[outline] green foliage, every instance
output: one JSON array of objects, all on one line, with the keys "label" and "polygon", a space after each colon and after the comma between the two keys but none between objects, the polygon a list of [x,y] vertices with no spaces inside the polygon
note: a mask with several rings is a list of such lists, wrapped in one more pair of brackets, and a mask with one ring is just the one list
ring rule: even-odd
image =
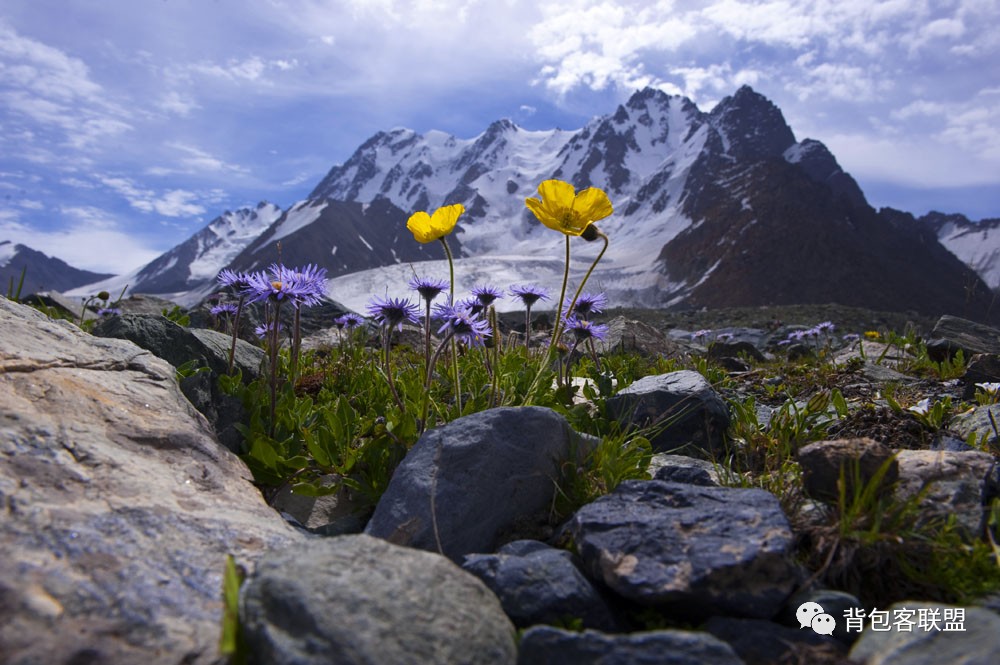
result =
[{"label": "green foliage", "polygon": [[219,649],[222,656],[228,659],[229,665],[243,665],[247,662],[248,654],[244,641],[239,619],[239,593],[246,576],[245,571],[237,565],[232,555],[227,555],[224,567],[222,596],[223,600],[223,611]]},{"label": "green foliage", "polygon": [[16,287],[14,285],[14,280],[13,275],[10,279],[6,296],[7,299],[19,303],[26,273],[26,267],[24,267],[21,272],[19,280]]},{"label": "green foliage", "polygon": [[180,306],[176,305],[169,310],[165,308],[160,313],[169,320],[181,326],[186,327],[190,326],[190,316]]},{"label": "green foliage", "polygon": [[185,378],[201,373],[211,371],[211,368],[207,366],[200,366],[202,362],[198,359],[192,359],[176,367],[175,372],[178,381]]}]

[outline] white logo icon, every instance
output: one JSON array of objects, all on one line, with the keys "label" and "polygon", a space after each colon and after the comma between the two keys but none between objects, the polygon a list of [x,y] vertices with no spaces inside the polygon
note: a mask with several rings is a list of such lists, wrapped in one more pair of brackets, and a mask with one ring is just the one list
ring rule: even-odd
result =
[{"label": "white logo icon", "polygon": [[796,609],[796,617],[800,624],[800,629],[808,627],[818,634],[823,635],[832,635],[836,625],[836,621],[832,615],[825,613],[824,609],[818,603],[812,602],[804,602]]}]

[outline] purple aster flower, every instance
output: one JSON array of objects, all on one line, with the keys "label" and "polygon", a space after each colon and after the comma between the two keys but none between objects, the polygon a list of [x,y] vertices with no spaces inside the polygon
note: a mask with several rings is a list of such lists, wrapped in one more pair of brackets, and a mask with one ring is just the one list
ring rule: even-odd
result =
[{"label": "purple aster flower", "polygon": [[295,301],[296,305],[301,304],[312,306],[321,303],[326,294],[327,282],[327,269],[318,267],[314,264],[309,264],[302,268],[291,269],[278,265],[271,265],[271,271],[278,276],[279,281],[294,283],[297,294]]},{"label": "purple aster flower", "polygon": [[540,287],[533,285],[521,285],[519,286],[513,286],[509,289],[509,293],[514,296],[520,298],[526,307],[530,307],[540,300],[549,300],[548,291]]},{"label": "purple aster flower", "polygon": [[[475,298],[469,298],[455,302],[454,308],[462,308],[470,310],[471,314],[475,315],[481,313],[485,306],[479,299],[474,297]],[[435,318],[441,318],[440,316]]]},{"label": "purple aster flower", "polygon": [[[438,330],[438,334],[449,334],[471,346],[484,346],[484,338],[491,335],[489,323],[472,314],[469,309],[457,307],[451,307],[444,318],[446,323]],[[438,313],[445,314],[443,309]]]},{"label": "purple aster flower", "polygon": [[835,330],[835,325],[830,321],[826,321],[820,323],[815,326],[815,330],[822,333],[831,333]]},{"label": "purple aster flower", "polygon": [[413,277],[408,284],[410,288],[418,292],[425,301],[429,303],[442,292],[450,288],[449,282],[445,280],[430,278],[421,278]]},{"label": "purple aster flower", "polygon": [[284,278],[283,269],[278,266],[274,265],[268,271],[249,274],[249,285],[247,290],[248,302],[258,302],[268,300],[276,302],[283,302],[287,301],[297,303],[300,297],[305,297],[310,290],[308,286],[303,287],[293,280]]},{"label": "purple aster flower", "polygon": [[712,334],[712,330],[708,329],[702,329],[694,332],[691,336],[692,340],[698,340],[706,337]]},{"label": "purple aster flower", "polygon": [[334,325],[339,329],[347,328],[350,330],[356,328],[364,323],[364,319],[358,315],[353,313],[348,313],[334,319]]},{"label": "purple aster flower", "polygon": [[495,301],[503,297],[503,292],[502,290],[490,285],[481,285],[472,289],[472,292],[476,299],[481,303],[483,307],[488,307]]},{"label": "purple aster flower", "polygon": [[588,339],[595,339],[601,341],[605,339],[609,330],[608,325],[598,324],[582,318],[570,317],[566,322],[566,331],[573,334],[577,344]]},{"label": "purple aster flower", "polygon": [[210,313],[214,316],[219,316],[224,314],[229,315],[235,315],[237,308],[236,304],[232,303],[221,303],[214,306],[210,309]]},{"label": "purple aster flower", "polygon": [[368,315],[382,325],[390,329],[394,327],[401,331],[404,322],[419,323],[419,307],[407,299],[397,299],[389,298],[381,299],[374,296],[367,305],[367,311]]},{"label": "purple aster flower", "polygon": [[860,339],[860,335],[856,333],[850,333],[843,335],[842,340],[846,343],[851,344],[858,341]]},{"label": "purple aster flower", "polygon": [[360,316],[354,313],[348,313],[339,318],[338,320],[343,320],[343,324],[347,329],[351,330],[364,324],[364,319]]},{"label": "purple aster flower", "polygon": [[219,272],[217,278],[221,286],[229,288],[236,293],[245,293],[250,287],[250,274],[240,271],[236,271],[226,268]]},{"label": "purple aster flower", "polygon": [[97,315],[102,318],[108,318],[113,316],[117,316],[121,314],[120,308],[108,307],[110,308],[101,308],[97,310]]},{"label": "purple aster flower", "polygon": [[728,342],[732,340],[734,336],[732,333],[721,333],[716,337],[716,341],[721,342]]},{"label": "purple aster flower", "polygon": [[602,312],[608,301],[605,293],[581,293],[577,299],[572,311],[568,310],[564,312],[565,316],[570,317],[585,318],[594,313]]},{"label": "purple aster flower", "polygon": [[[270,333],[274,331],[274,324],[270,322],[258,325],[255,329],[254,332],[259,339],[263,339],[269,335]],[[279,323],[278,324],[277,331],[280,333],[285,327]]]}]

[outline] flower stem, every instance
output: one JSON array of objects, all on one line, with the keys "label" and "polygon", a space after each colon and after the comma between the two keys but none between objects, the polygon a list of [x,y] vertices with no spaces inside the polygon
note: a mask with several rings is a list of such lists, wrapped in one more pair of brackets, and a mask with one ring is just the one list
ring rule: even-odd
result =
[{"label": "flower stem", "polygon": [[241,315],[246,295],[241,293],[237,306],[233,322],[232,337],[228,360],[228,374],[232,375],[233,371],[235,352],[239,330]]},{"label": "flower stem", "polygon": [[[461,386],[458,362],[457,344],[453,336],[451,340],[452,366],[452,371],[455,394],[455,398],[459,413],[460,415],[462,411]],[[438,238],[443,246],[448,260],[449,268],[450,287],[449,304],[454,307],[455,289],[455,279],[454,272],[453,257],[449,247],[444,237]]]},{"label": "flower stem", "polygon": [[575,293],[570,305],[567,309],[567,316],[571,315],[577,301],[593,271],[603,256],[607,249],[609,244],[609,239],[603,232],[597,231],[598,236],[603,240],[603,247],[591,265],[584,277]]},{"label": "flower stem", "polygon": [[386,326],[384,340],[384,363],[386,376],[388,385],[393,396],[402,413],[405,413],[405,406],[398,393],[394,383],[390,362],[390,353],[391,327]]}]

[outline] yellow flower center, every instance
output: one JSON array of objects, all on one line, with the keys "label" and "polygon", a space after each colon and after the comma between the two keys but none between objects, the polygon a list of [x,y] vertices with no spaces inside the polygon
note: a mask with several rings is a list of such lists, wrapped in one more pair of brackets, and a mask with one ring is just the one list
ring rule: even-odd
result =
[{"label": "yellow flower center", "polygon": [[283,283],[280,281],[273,281],[271,284],[274,289],[279,291],[282,289]]}]

